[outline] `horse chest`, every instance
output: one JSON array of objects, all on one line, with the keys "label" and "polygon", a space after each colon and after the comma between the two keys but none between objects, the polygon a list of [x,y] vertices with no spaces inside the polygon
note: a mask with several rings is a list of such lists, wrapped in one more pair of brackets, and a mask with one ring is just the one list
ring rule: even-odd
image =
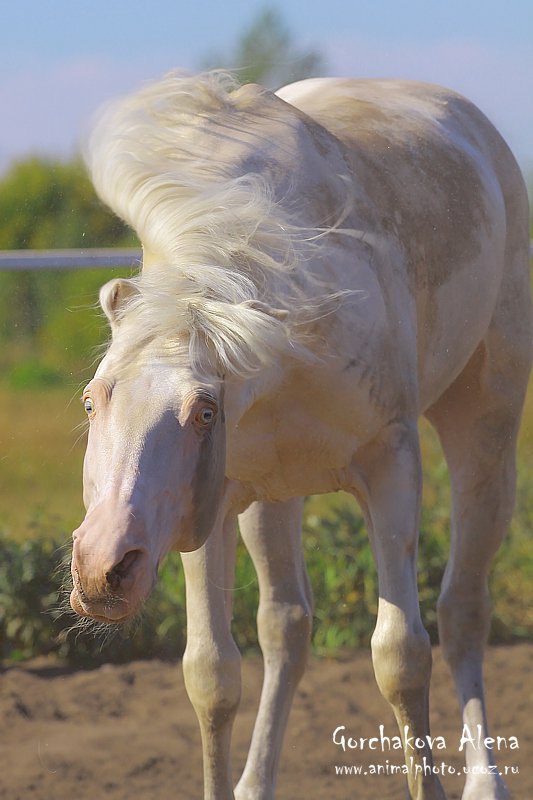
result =
[{"label": "horse chest", "polygon": [[228,448],[226,474],[228,478],[251,487],[257,499],[284,500],[294,496],[332,491],[340,488],[338,475],[349,465],[354,446],[347,443],[346,437],[334,436],[324,428],[311,432],[298,428],[283,435],[283,431],[260,433],[243,443],[238,436]]},{"label": "horse chest", "polygon": [[[226,466],[226,477],[252,486],[256,496],[265,499],[284,500],[297,495],[334,491],[345,487],[349,466],[358,447],[380,427],[379,415],[366,404],[365,408],[346,392],[332,392],[325,384],[321,391],[306,386],[306,391],[282,392],[275,398],[257,404],[233,426],[228,426]],[[332,380],[328,386],[339,386]]]}]

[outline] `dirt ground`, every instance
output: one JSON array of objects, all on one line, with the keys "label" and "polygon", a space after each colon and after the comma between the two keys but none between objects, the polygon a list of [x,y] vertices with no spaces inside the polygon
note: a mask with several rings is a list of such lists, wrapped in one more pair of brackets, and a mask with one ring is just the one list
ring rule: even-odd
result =
[{"label": "dirt ground", "polygon": [[[6,666],[0,677],[0,799],[11,800],[165,800],[201,798],[202,794],[200,739],[195,718],[184,690],[180,664],[143,661],[120,667],[106,666],[94,671],[69,671],[41,659],[21,666]],[[278,800],[381,800],[404,797],[404,778],[386,773],[392,764],[401,764],[400,753],[380,744],[376,750],[360,749],[344,752],[332,742],[333,731],[342,724],[353,738],[379,736],[379,725],[390,738],[397,735],[392,715],[375,686],[369,652],[361,651],[340,660],[312,659],[297,694],[285,741],[277,793]],[[498,761],[500,770],[515,768],[519,774],[508,774],[507,781],[515,800],[533,798],[533,733],[531,701],[533,644],[493,648],[488,651],[486,670],[492,735],[518,738],[519,749],[499,748]],[[445,739],[446,750],[438,750],[436,762],[461,770],[463,761],[458,747],[462,732],[451,682],[439,652],[435,649],[432,691],[432,733]],[[243,665],[243,697],[234,735],[234,768],[236,776],[242,770],[259,694],[263,666],[259,659],[245,659]],[[450,800],[460,797],[462,778],[448,774],[442,779]],[[334,766],[361,765],[367,774],[337,776]],[[382,775],[371,774],[380,764]]]}]

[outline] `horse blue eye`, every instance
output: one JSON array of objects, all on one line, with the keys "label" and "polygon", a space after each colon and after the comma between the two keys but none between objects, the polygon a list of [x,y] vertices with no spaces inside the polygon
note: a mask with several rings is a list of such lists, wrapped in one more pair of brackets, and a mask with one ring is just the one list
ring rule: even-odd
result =
[{"label": "horse blue eye", "polygon": [[216,414],[215,409],[209,406],[205,406],[199,410],[196,414],[195,419],[196,424],[203,427],[208,427],[212,423],[214,419]]},{"label": "horse blue eye", "polygon": [[87,397],[84,401],[84,407],[87,414],[89,414],[93,413],[94,409],[94,404],[92,399]]}]

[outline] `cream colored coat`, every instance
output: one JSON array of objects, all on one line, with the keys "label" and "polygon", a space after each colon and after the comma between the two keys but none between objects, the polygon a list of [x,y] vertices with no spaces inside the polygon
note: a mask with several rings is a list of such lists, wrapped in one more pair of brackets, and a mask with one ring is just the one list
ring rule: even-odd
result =
[{"label": "cream colored coat", "polygon": [[[150,590],[161,558],[173,547],[182,551],[187,587],[188,628],[183,673],[202,731],[206,799],[271,800],[290,702],[305,665],[312,620],[312,598],[300,544],[303,495],[343,489],[356,495],[365,516],[379,574],[379,608],[371,652],[379,688],[393,708],[401,731],[424,740],[428,733],[428,697],[432,652],[418,612],[416,558],[421,486],[417,420],[423,414],[435,425],[449,465],[453,494],[452,544],[439,605],[440,642],[453,674],[465,723],[487,735],[481,663],[489,624],[487,577],[492,558],[507,528],[514,499],[514,449],[531,357],[527,199],[520,173],[508,148],[486,118],[466,100],[444,89],[413,83],[316,79],[285,87],[275,95],[250,85],[236,90],[218,76],[193,79],[168,78],[114,107],[100,124],[90,146],[90,167],[100,196],[136,228],[145,246],[143,273],[137,280],[113,282],[102,289],[101,302],[113,328],[113,341],[84,397],[91,422],[84,481],[87,516],[74,535],[72,606],[78,613],[111,622],[135,614]],[[229,758],[231,730],[240,695],[239,655],[230,631],[236,517],[257,570],[261,595],[257,626],[265,661],[264,688],[247,764],[234,792]],[[469,773],[462,800],[502,800],[508,796],[499,775],[489,773],[492,751],[469,748],[465,759],[479,774]],[[412,800],[444,798],[437,776],[422,771],[432,761],[429,745],[412,751],[406,742],[406,755],[415,757],[408,781]]]}]

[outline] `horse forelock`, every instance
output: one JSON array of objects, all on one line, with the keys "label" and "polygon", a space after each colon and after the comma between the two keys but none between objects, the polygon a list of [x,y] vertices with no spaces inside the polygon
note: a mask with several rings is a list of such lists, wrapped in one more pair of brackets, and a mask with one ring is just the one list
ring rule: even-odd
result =
[{"label": "horse forelock", "polygon": [[264,310],[265,303],[248,300],[238,303],[167,295],[168,303],[161,303],[161,295],[153,304],[148,291],[128,301],[121,313],[119,325],[114,328],[113,335],[107,346],[107,356],[111,356],[113,377],[118,378],[127,376],[141,364],[166,363],[171,366],[184,366],[189,368],[197,379],[212,382],[226,377],[249,378],[265,369],[281,370],[295,364],[319,365],[326,356],[321,338],[316,336],[314,328],[319,320],[336,312],[347,298],[365,293],[346,290],[327,294],[309,301],[288,313],[272,308],[273,314]]},{"label": "horse forelock", "polygon": [[198,378],[212,380],[222,376],[248,377],[266,367],[281,366],[284,359],[315,364],[320,357],[313,338],[306,328],[318,318],[333,312],[342,301],[345,293],[341,292],[309,301],[290,312],[272,308],[257,299],[257,288],[247,277],[219,268],[205,268],[206,277],[210,275],[217,284],[220,293],[215,296],[208,290],[186,280],[176,271],[156,267],[130,281],[136,289],[120,309],[107,352],[112,352],[113,373],[126,375],[131,367],[154,359],[189,366]]}]

